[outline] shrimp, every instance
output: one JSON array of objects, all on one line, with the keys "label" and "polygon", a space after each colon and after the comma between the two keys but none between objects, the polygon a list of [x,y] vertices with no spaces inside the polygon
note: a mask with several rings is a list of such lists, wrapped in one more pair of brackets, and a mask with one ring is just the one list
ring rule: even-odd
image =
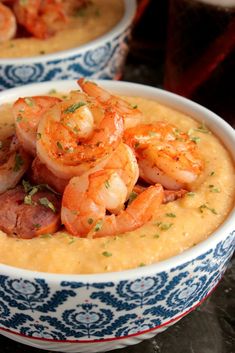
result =
[{"label": "shrimp", "polygon": [[17,27],[16,24],[16,19],[14,14],[11,10],[11,9],[4,5],[0,2],[0,43],[11,39],[15,36]]},{"label": "shrimp", "polygon": [[124,136],[124,141],[135,150],[140,170],[140,176],[149,183],[161,183],[165,188],[175,190],[187,187],[193,182],[194,182],[203,170],[204,164],[200,155],[196,144],[191,140],[187,134],[180,131],[174,125],[164,122],[156,122],[155,124],[141,125],[126,130]]},{"label": "shrimp", "polygon": [[118,173],[114,170],[102,170],[89,175],[89,182],[86,188],[80,182],[80,178],[76,177],[72,178],[67,186],[63,195],[61,215],[62,221],[68,231],[73,235],[82,237],[87,236],[98,237],[118,234],[136,229],[151,219],[152,215],[152,210],[158,207],[162,203],[163,197],[163,189],[161,185],[151,186],[138,196],[125,210],[121,210],[117,215],[106,215],[106,210],[110,211],[116,208],[118,204],[123,203],[127,195],[127,187]]},{"label": "shrimp", "polygon": [[[103,171],[104,175],[114,174],[117,176],[116,180],[118,179],[122,186],[125,191],[119,190],[119,195],[117,195],[116,202],[113,206],[108,208],[109,211],[116,214],[122,209],[124,208],[124,203],[128,200],[133,188],[137,181],[139,176],[139,170],[136,158],[131,148],[127,145],[123,143],[120,143],[116,150],[111,154],[106,164],[101,168],[99,164],[87,172],[76,178],[76,183],[82,191],[88,189],[90,175]],[[109,188],[108,176],[105,176],[104,183],[105,187]],[[97,185],[97,189],[101,186]]]},{"label": "shrimp", "polygon": [[117,96],[111,94],[93,82],[85,80],[84,78],[79,78],[78,83],[84,92],[98,100],[101,105],[106,106],[110,106],[123,116],[124,120],[125,126],[130,127],[134,126],[141,122],[143,118],[143,114],[137,107],[132,105],[123,99]]},{"label": "shrimp", "polygon": [[71,100],[58,103],[47,111],[44,115],[39,124],[38,133],[40,137],[37,141],[37,153],[39,158],[50,170],[54,174],[61,178],[66,179],[80,175],[95,167],[99,164],[101,168],[107,161],[110,155],[117,147],[122,140],[123,132],[123,119],[118,113],[111,109],[106,109],[103,114],[102,119],[96,124],[91,108],[88,103],[75,101],[71,104]]},{"label": "shrimp", "polygon": [[25,29],[35,37],[41,39],[45,39],[53,35],[57,28],[59,22],[60,26],[66,21],[66,17],[63,8],[62,3],[58,1],[54,0],[29,0],[25,1],[17,0],[14,2],[13,9],[17,19],[18,23],[22,25]]},{"label": "shrimp", "polygon": [[29,97],[19,98],[13,105],[13,113],[15,121],[16,129],[16,134],[20,142],[26,151],[31,154],[35,156],[36,154],[36,150],[37,130],[39,122],[44,113],[51,107],[57,103],[61,101],[59,98],[47,96],[37,96],[33,97]]},{"label": "shrimp", "polygon": [[124,182],[127,188],[127,197],[125,201],[128,199],[139,177],[139,169],[137,161],[132,149],[126,144],[122,143],[120,143],[116,150],[115,150],[106,164],[105,163],[104,169],[109,170],[107,169],[115,170],[120,176]]},{"label": "shrimp", "polygon": [[15,187],[29,167],[30,162],[30,158],[26,152],[21,148],[15,136],[8,138],[1,142],[0,157],[0,194],[6,191],[7,189]]}]

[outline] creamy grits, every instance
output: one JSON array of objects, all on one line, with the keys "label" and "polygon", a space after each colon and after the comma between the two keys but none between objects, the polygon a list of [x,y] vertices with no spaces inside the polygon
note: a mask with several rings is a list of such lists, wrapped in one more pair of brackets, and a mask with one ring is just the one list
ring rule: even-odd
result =
[{"label": "creamy grits", "polygon": [[[205,162],[205,170],[198,180],[192,186],[192,190],[181,199],[162,205],[154,211],[154,218],[138,230],[112,237],[107,237],[92,239],[72,237],[67,232],[59,232],[53,235],[46,235],[29,240],[12,238],[0,231],[0,263],[27,269],[55,273],[78,274],[89,274],[123,270],[135,268],[158,262],[176,255],[206,239],[224,221],[234,205],[235,187],[234,178],[235,174],[234,165],[228,152],[216,136],[190,117],[177,111],[153,101],[136,97],[127,98],[133,105],[137,104],[146,116],[146,122],[153,122],[159,120],[169,121],[185,132],[190,131],[191,137],[196,139],[201,153]],[[0,109],[0,139],[5,135],[10,134],[13,129],[13,120],[10,110],[10,105],[2,105]]]},{"label": "creamy grits", "polygon": [[0,58],[11,58],[30,57],[52,53],[78,47],[99,37],[111,30],[122,18],[124,11],[124,4],[122,0],[92,0],[92,4],[86,8],[79,11],[76,16],[70,16],[67,24],[53,36],[47,39],[42,40],[31,37],[25,38],[17,38],[1,43],[1,47]]}]

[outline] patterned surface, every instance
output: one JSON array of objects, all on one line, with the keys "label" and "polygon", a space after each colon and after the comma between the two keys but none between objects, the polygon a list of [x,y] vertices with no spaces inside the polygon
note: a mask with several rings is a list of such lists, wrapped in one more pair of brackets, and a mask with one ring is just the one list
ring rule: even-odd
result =
[{"label": "patterned surface", "polygon": [[69,282],[63,281],[55,286],[43,279],[36,279],[32,281],[21,278],[10,278],[6,276],[0,276],[0,323],[1,327],[26,336],[49,340],[80,341],[85,342],[129,336],[153,329],[159,325],[163,325],[185,313],[204,298],[216,285],[224,272],[234,249],[235,231],[215,247],[195,259],[170,270],[158,273],[154,276],[139,277],[131,281],[97,283]]},{"label": "patterned surface", "polygon": [[120,77],[125,59],[127,54],[130,32],[130,28],[127,28],[124,32],[103,44],[98,44],[94,45],[92,50],[84,51],[80,54],[74,55],[65,54],[63,59],[43,61],[39,58],[38,62],[29,64],[17,65],[0,64],[0,90],[17,86],[38,82],[65,79],[77,79],[82,76],[94,78],[107,79],[112,79]]}]

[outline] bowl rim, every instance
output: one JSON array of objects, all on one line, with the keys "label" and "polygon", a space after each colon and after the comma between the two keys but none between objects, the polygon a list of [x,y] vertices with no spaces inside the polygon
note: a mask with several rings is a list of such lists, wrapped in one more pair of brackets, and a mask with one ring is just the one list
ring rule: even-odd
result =
[{"label": "bowl rim", "polygon": [[41,63],[53,61],[62,60],[78,55],[102,45],[109,41],[113,41],[113,37],[116,37],[122,33],[131,23],[135,15],[136,11],[136,0],[123,0],[124,4],[124,13],[120,21],[110,30],[99,37],[84,44],[77,47],[65,50],[57,51],[58,52],[42,55],[38,55],[29,57],[15,58],[0,58],[0,65],[23,65],[35,63]]},{"label": "bowl rim", "polygon": [[[179,266],[191,261],[210,250],[214,249],[216,245],[232,233],[235,233],[235,208],[233,208],[223,223],[207,239],[175,256],[159,262],[149,265],[132,269],[113,272],[90,274],[60,274],[43,272],[25,269],[8,265],[0,264],[0,274],[23,277],[29,279],[42,278],[52,283],[58,284],[63,281],[72,282],[100,283],[109,282],[117,282],[121,280],[132,280],[141,277],[151,276],[163,271],[169,271]],[[139,96],[149,99],[154,99],[161,103],[187,114],[191,115],[197,120],[204,117],[208,126],[220,139],[227,148],[230,153],[231,158],[235,161],[235,152],[232,148],[235,144],[235,130],[223,119],[208,109],[188,99],[162,89],[150,86],[122,81],[94,80],[100,85],[118,94],[123,94],[131,96]],[[52,89],[62,90],[66,91],[77,88],[76,81],[72,80],[64,81],[61,80],[48,82],[36,83],[10,89],[0,92],[0,104],[6,101],[11,102],[22,94],[26,96],[28,91],[32,95],[45,93]]]}]

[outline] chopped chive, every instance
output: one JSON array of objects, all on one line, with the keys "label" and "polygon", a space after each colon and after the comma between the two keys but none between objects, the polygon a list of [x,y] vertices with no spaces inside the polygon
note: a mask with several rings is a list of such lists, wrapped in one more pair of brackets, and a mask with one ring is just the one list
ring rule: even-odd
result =
[{"label": "chopped chive", "polygon": [[96,232],[100,230],[101,230],[103,224],[103,220],[99,220],[96,224],[94,228],[95,233]]},{"label": "chopped chive", "polygon": [[139,148],[140,144],[141,143],[137,142],[134,144],[134,148],[136,149]]},{"label": "chopped chive", "polygon": [[19,114],[16,119],[17,122],[19,122],[23,119],[22,115]]},{"label": "chopped chive", "polygon": [[32,200],[32,196],[30,195],[26,195],[24,198],[24,204],[29,205],[33,205],[34,204]]},{"label": "chopped chive", "polygon": [[45,237],[45,239],[53,237],[52,236],[52,234],[49,233],[43,234],[39,237],[44,239]]},{"label": "chopped chive", "polygon": [[73,113],[79,108],[87,104],[84,102],[79,102],[74,104],[73,104],[68,107],[64,110],[64,113]]},{"label": "chopped chive", "polygon": [[41,227],[41,225],[37,223],[38,224],[33,224],[33,227],[36,229],[40,229]]},{"label": "chopped chive", "polygon": [[186,195],[190,197],[196,196],[194,195],[197,193],[193,192],[187,192],[187,194]]},{"label": "chopped chive", "polygon": [[210,208],[208,205],[204,204],[199,207],[199,210],[202,214],[204,211],[204,209],[206,209],[213,213],[213,214],[217,215],[218,214],[214,208]]},{"label": "chopped chive", "polygon": [[14,172],[18,172],[24,164],[24,162],[20,154],[18,153],[16,153],[15,156],[15,163],[13,169]]},{"label": "chopped chive", "polygon": [[190,140],[196,143],[196,144],[200,142],[201,139],[199,138],[201,137],[193,136],[189,138],[191,139]]},{"label": "chopped chive", "polygon": [[111,257],[112,255],[113,254],[107,251],[104,251],[103,253],[102,251],[102,255],[106,257]]},{"label": "chopped chive", "polygon": [[31,107],[34,106],[34,103],[32,99],[30,98],[26,98],[24,99],[26,104]]},{"label": "chopped chive", "polygon": [[136,192],[132,191],[130,194],[128,202],[128,206],[137,198],[138,194]]},{"label": "chopped chive", "polygon": [[87,222],[89,222],[87,223],[91,225],[93,223],[93,219],[92,218],[88,218]]},{"label": "chopped chive", "polygon": [[110,186],[110,184],[108,180],[107,179],[104,183],[106,189],[108,189]]},{"label": "chopped chive", "polygon": [[142,262],[139,264],[139,267],[143,267],[147,265],[146,264]]},{"label": "chopped chive", "polygon": [[210,176],[214,176],[215,175],[215,171],[212,171],[210,174]]},{"label": "chopped chive", "polygon": [[63,150],[63,148],[62,144],[58,141],[57,142],[57,147],[61,150]]},{"label": "chopped chive", "polygon": [[133,110],[134,109],[137,109],[138,107],[138,105],[136,104],[134,105],[132,105]]},{"label": "chopped chive", "polygon": [[173,213],[166,213],[167,218],[168,217],[175,218],[177,216]]},{"label": "chopped chive", "polygon": [[157,239],[161,236],[159,234],[155,234],[154,233],[153,238],[157,238]]},{"label": "chopped chive", "polygon": [[41,139],[41,135],[42,137],[41,133],[37,133],[37,140]]},{"label": "chopped chive", "polygon": [[49,198],[43,197],[44,198],[40,198],[38,201],[40,202],[38,203],[50,209],[55,213],[56,211],[56,209],[52,202],[47,199]]},{"label": "chopped chive", "polygon": [[76,239],[77,238],[73,237],[71,238],[70,239],[70,240],[68,244],[69,245],[73,244],[76,240]]},{"label": "chopped chive", "polygon": [[27,181],[26,180],[22,180],[22,184],[25,192],[28,193],[32,188],[31,184]]},{"label": "chopped chive", "polygon": [[158,226],[160,230],[166,231],[167,230],[174,224],[172,223],[165,223],[161,222],[157,222],[153,224],[157,226]]},{"label": "chopped chive", "polygon": [[205,124],[206,123],[202,123],[199,127],[194,129],[194,131],[195,131],[207,134],[211,132],[207,129],[207,128]]}]

